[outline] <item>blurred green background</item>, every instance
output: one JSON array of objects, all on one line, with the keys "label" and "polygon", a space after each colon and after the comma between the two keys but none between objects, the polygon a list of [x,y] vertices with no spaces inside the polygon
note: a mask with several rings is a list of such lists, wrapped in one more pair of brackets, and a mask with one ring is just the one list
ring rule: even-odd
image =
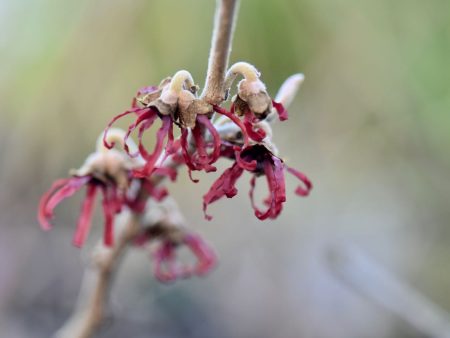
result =
[{"label": "blurred green background", "polygon": [[[412,290],[444,310],[450,310],[450,2],[446,0],[280,0],[276,1],[242,0],[230,62],[245,60],[256,65],[273,96],[286,77],[300,70],[307,78],[290,111],[290,121],[274,126],[275,140],[288,163],[309,175],[315,186],[311,196],[302,200],[293,195],[295,180],[288,178],[288,199],[283,214],[274,222],[260,222],[253,216],[247,196],[248,180],[240,180],[240,197],[215,203],[211,208],[216,218],[211,222],[203,221],[201,199],[216,175],[200,175],[201,182],[194,186],[183,171],[177,184],[169,186],[193,228],[205,235],[220,254],[220,265],[209,277],[160,286],[151,275],[149,255],[138,249],[130,251],[113,289],[107,321],[99,337],[375,337],[423,337],[431,334],[414,327],[414,320],[422,318],[420,311],[407,320],[408,304],[402,304],[372,277],[377,265],[398,280],[398,291],[410,299]],[[42,234],[35,217],[39,197],[57,177],[65,177],[70,168],[78,167],[94,148],[94,142],[110,118],[127,108],[137,88],[158,82],[181,68],[190,70],[199,84],[204,83],[215,1],[136,0],[22,1],[0,1],[0,266],[0,337],[48,337],[65,321],[74,306],[84,266],[101,227],[97,226],[86,248],[81,252],[70,245],[81,198],[72,198],[58,208],[54,231]],[[368,258],[367,271],[340,256],[349,247]],[[440,311],[444,323],[448,316]],[[397,304],[403,311],[393,311]]]}]

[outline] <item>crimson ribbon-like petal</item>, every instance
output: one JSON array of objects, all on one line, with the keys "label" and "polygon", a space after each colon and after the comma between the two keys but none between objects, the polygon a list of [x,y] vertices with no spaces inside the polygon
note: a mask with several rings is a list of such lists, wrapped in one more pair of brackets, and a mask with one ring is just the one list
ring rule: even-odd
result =
[{"label": "crimson ribbon-like petal", "polygon": [[251,187],[249,195],[251,200],[252,206],[255,212],[255,216],[260,220],[264,220],[268,218],[274,219],[279,215],[282,210],[282,203],[286,202],[285,181],[283,170],[284,166],[280,159],[274,156],[273,156],[271,160],[267,159],[263,162],[264,173],[266,177],[268,185],[269,195],[265,202],[268,207],[265,211],[261,211],[256,205],[254,201],[254,191],[256,180],[256,176],[253,176],[250,183]]},{"label": "crimson ribbon-like petal", "polygon": [[290,173],[296,177],[303,183],[305,187],[299,186],[296,188],[295,193],[300,196],[308,196],[312,188],[313,187],[311,182],[306,175],[295,169],[290,167],[286,166],[286,170]]},{"label": "crimson ribbon-like petal", "polygon": [[234,163],[233,166],[225,170],[222,174],[213,184],[207,193],[203,197],[203,209],[204,215],[207,220],[211,220],[213,217],[207,214],[207,209],[208,205],[216,201],[224,196],[231,198],[235,196],[238,192],[235,186],[237,181],[242,174],[244,169],[241,168],[238,163]]},{"label": "crimson ribbon-like petal", "polygon": [[97,188],[97,185],[93,184],[88,184],[87,189],[86,196],[83,202],[75,234],[73,240],[73,244],[77,247],[81,247],[84,243],[89,232],[90,228],[93,210]]},{"label": "crimson ribbon-like petal", "polygon": [[215,252],[212,250],[200,236],[188,233],[183,238],[181,243],[188,247],[196,258],[197,262],[191,266],[188,265],[182,266],[178,260],[177,262],[176,249],[178,245],[172,242],[168,239],[163,239],[159,246],[153,254],[154,263],[154,267],[153,271],[156,278],[162,282],[171,282],[179,278],[188,278],[194,274],[200,276],[202,276],[209,272],[215,264],[217,260]]},{"label": "crimson ribbon-like petal", "polygon": [[288,119],[288,113],[287,111],[282,104],[277,102],[273,100],[272,99],[272,104],[275,109],[277,112],[279,116],[280,121],[284,121]]},{"label": "crimson ribbon-like petal", "polygon": [[161,116],[162,124],[156,135],[157,141],[153,153],[149,154],[143,149],[142,145],[141,140],[139,141],[140,149],[142,155],[146,161],[146,163],[143,168],[139,169],[133,171],[133,176],[140,178],[147,177],[151,175],[155,169],[156,163],[160,157],[164,149],[164,140],[166,136],[174,135],[172,131],[173,125],[172,118],[169,116]]},{"label": "crimson ribbon-like petal", "polygon": [[71,196],[79,190],[80,190],[82,186],[86,184],[90,179],[87,175],[83,177],[75,177],[64,179],[57,180],[45,194],[41,198],[38,210],[38,219],[41,225],[42,229],[46,230],[50,230],[52,226],[50,220],[53,216],[54,210],[59,203],[63,200]]}]

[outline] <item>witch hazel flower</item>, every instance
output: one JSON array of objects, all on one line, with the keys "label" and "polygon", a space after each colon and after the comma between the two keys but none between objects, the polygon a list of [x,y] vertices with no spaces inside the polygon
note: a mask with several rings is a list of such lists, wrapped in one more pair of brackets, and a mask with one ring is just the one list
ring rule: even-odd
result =
[{"label": "witch hazel flower", "polygon": [[[102,203],[104,218],[104,242],[108,247],[114,244],[113,228],[114,216],[121,211],[123,207],[133,205],[127,196],[127,191],[131,183],[131,171],[143,165],[139,159],[132,159],[123,152],[115,149],[108,150],[103,145],[103,138],[101,134],[97,142],[96,151],[88,156],[84,164],[78,169],[71,171],[71,177],[57,180],[47,192],[42,196],[39,206],[38,219],[43,229],[49,231],[52,227],[51,221],[54,215],[54,209],[65,199],[73,195],[86,186],[86,195],[83,201],[73,241],[74,246],[82,247],[89,233],[96,195],[100,191],[103,197]],[[122,142],[126,132],[119,129],[112,129],[108,136],[108,142]],[[163,189],[152,187],[150,182],[143,182],[146,190],[156,198],[162,198],[167,195]],[[132,143],[133,148],[137,147]]]},{"label": "witch hazel flower", "polygon": [[[128,128],[128,132],[124,135],[123,142],[124,150],[132,157],[142,156],[145,161],[145,165],[140,169],[133,172],[134,176],[141,177],[149,176],[155,167],[156,162],[164,149],[169,154],[174,152],[173,119],[171,115],[171,104],[160,104],[159,98],[167,87],[170,85],[170,79],[164,79],[158,87],[151,86],[145,87],[138,91],[137,96],[133,99],[132,108],[118,115],[111,120],[105,129],[103,139],[104,146],[109,149],[113,148],[114,144],[107,141],[109,131],[112,125],[118,120],[125,116],[132,114],[136,115],[136,119]],[[151,127],[158,118],[162,123],[157,133],[157,141],[153,152],[149,153],[144,146],[142,142],[142,138],[145,131]],[[138,128],[138,151],[131,152],[128,144],[128,139],[131,133]],[[166,137],[168,139],[166,144],[163,143]]]},{"label": "witch hazel flower", "polygon": [[[192,90],[192,88],[198,89],[198,87],[185,88],[180,84],[187,83],[193,83],[192,77],[190,73],[186,71],[178,71],[172,80],[174,90],[168,93],[168,97],[175,103],[175,97],[178,97],[177,108],[175,111],[175,122],[180,128],[181,133],[180,142],[180,146],[184,162],[188,169],[189,175],[192,181],[198,182],[192,178],[192,171],[201,171],[210,172],[218,170],[213,164],[219,159],[220,153],[221,136],[217,131],[215,125],[210,121],[214,112],[222,113],[209,104],[196,96],[196,90]],[[246,134],[244,126],[238,118],[225,112],[226,115],[231,119],[231,123],[235,124]],[[163,98],[164,91],[160,97]]]},{"label": "witch hazel flower", "polygon": [[236,96],[233,100],[236,106],[244,108],[237,111],[244,114],[247,108],[260,119],[262,119],[270,113],[271,103],[271,99],[267,92],[265,84],[260,79],[261,74],[254,66],[246,62],[237,62],[231,66],[227,72],[225,86],[227,91],[229,91],[232,83],[233,83],[239,74],[244,78],[238,83],[238,92]]},{"label": "witch hazel flower", "polygon": [[[283,204],[286,200],[285,171],[289,172],[300,180],[301,184],[296,188],[295,193],[300,196],[307,196],[312,188],[312,183],[303,173],[286,165],[278,156],[278,150],[272,140],[272,129],[269,123],[277,112],[272,111],[265,120],[257,122],[253,121],[251,127],[259,131],[261,137],[257,140],[251,139],[250,146],[242,147],[242,151],[238,153],[234,152],[237,143],[243,142],[240,132],[233,126],[229,124],[224,124],[218,127],[223,137],[221,152],[221,156],[233,160],[233,165],[227,169],[223,173],[213,184],[203,198],[203,208],[206,219],[211,220],[211,216],[207,214],[207,209],[210,204],[224,197],[233,198],[238,192],[235,184],[245,171],[251,174],[249,197],[256,217],[261,220],[276,218],[281,213]],[[272,102],[273,107],[276,111],[275,105],[281,106],[290,104],[304,78],[303,74],[295,74],[287,79],[278,92],[277,99],[281,103]],[[261,210],[254,201],[254,192],[257,178],[262,176],[266,177],[269,195],[263,202],[267,209]]]},{"label": "witch hazel flower", "polygon": [[[251,187],[249,194],[256,217],[261,220],[277,218],[281,212],[283,203],[286,201],[285,171],[290,173],[300,180],[302,184],[296,188],[295,193],[300,196],[307,196],[312,188],[312,184],[308,178],[302,173],[293,168],[289,167],[264,144],[255,144],[244,149],[240,155],[245,162],[256,162],[256,167],[253,169],[241,166],[239,161],[235,160],[232,166],[224,171],[220,177],[215,181],[209,190],[203,197],[203,208],[206,220],[212,220],[211,216],[207,214],[207,209],[210,204],[224,197],[231,198],[235,196],[238,192],[236,187],[237,181],[245,171],[249,172],[252,176],[250,182]],[[256,204],[254,200],[254,191],[256,183],[256,179],[262,176],[266,177],[268,189],[268,196],[263,202],[266,206],[266,210],[261,210]],[[223,145],[226,153],[226,148],[233,147],[233,145]]]},{"label": "witch hazel flower", "polygon": [[[216,167],[213,164],[220,158],[221,144],[221,136],[217,130],[216,125],[212,123],[207,116],[198,114],[196,117],[196,124],[194,128],[190,130],[190,135],[188,129],[183,128],[180,141],[183,157],[191,178],[195,182],[199,181],[192,178],[191,172],[203,170],[206,172],[217,171]],[[247,132],[244,125],[240,119],[233,114],[218,106],[212,106],[213,111],[229,118],[234,125],[241,131],[245,147],[249,141]],[[243,149],[238,146],[234,149],[239,152]]]},{"label": "witch hazel flower", "polygon": [[[217,257],[215,252],[200,235],[193,232],[185,226],[185,221],[176,203],[172,198],[168,197],[162,201],[155,201],[149,200],[146,211],[141,219],[141,223],[144,224],[144,229],[136,239],[136,244],[143,245],[155,242],[152,253],[153,267],[153,272],[156,278],[162,282],[171,282],[181,278],[187,278],[193,276],[203,276],[210,272],[217,262]],[[194,257],[196,263],[190,264],[182,264],[177,252],[183,246],[187,248]]]},{"label": "witch hazel flower", "polygon": [[[138,177],[150,176],[155,169],[157,164],[162,164],[166,158],[182,148],[187,165],[196,170],[206,169],[211,171],[211,165],[218,157],[207,158],[206,146],[201,139],[196,138],[198,154],[194,161],[193,156],[188,156],[186,139],[188,133],[187,128],[193,128],[195,136],[200,134],[200,123],[204,125],[207,129],[213,131],[213,126],[207,118],[199,117],[197,124],[197,114],[207,114],[210,110],[207,104],[196,98],[195,94],[198,88],[195,84],[190,73],[184,70],[180,70],[171,78],[167,78],[157,87],[149,86],[141,89],[133,100],[131,109],[117,116],[108,124],[104,134],[106,139],[109,129],[115,121],[129,114],[137,115],[135,122],[130,125],[124,139],[125,149],[133,158],[140,154],[147,163],[139,170],[134,171],[134,175]],[[157,119],[161,119],[162,124],[156,135],[156,144],[152,153],[148,153],[142,142],[143,133],[152,126]],[[139,152],[130,153],[127,144],[128,136],[139,127],[138,136],[138,145]],[[182,134],[181,143],[174,142],[173,125],[174,123],[180,126]],[[217,144],[220,139],[217,133],[213,133]],[[114,145],[105,141],[105,146],[110,148]],[[167,144],[163,143],[167,136]]]},{"label": "witch hazel flower", "polygon": [[232,84],[239,74],[243,78],[238,84],[237,93],[232,99],[231,112],[243,117],[244,124],[249,137],[256,141],[262,141],[265,137],[264,131],[254,126],[258,121],[263,120],[272,113],[273,110],[277,111],[281,121],[285,121],[288,117],[287,113],[282,104],[271,99],[266,89],[265,85],[260,79],[260,73],[254,66],[246,62],[237,62],[228,69],[225,84],[226,90],[228,95]]},{"label": "witch hazel flower", "polygon": [[[231,113],[217,109],[196,96],[198,88],[195,84],[191,74],[185,70],[180,70],[173,77],[163,80],[158,87],[151,86],[140,89],[133,100],[131,109],[113,118],[106,128],[104,134],[104,143],[106,148],[111,148],[115,145],[106,141],[110,127],[119,119],[130,114],[136,114],[136,119],[129,127],[123,141],[125,151],[133,158],[140,154],[145,161],[145,165],[138,170],[133,170],[133,175],[137,177],[149,177],[158,166],[162,166],[166,158],[180,151],[193,181],[191,172],[203,170],[207,172],[216,171],[214,164],[220,156],[220,136],[210,119],[214,111],[220,114],[224,114],[241,129],[247,141],[248,136],[244,125],[238,117]],[[152,153],[148,152],[142,142],[143,133],[152,126],[158,118],[162,120],[162,124],[156,135],[156,144]],[[128,145],[128,137],[138,128],[138,151],[130,152]],[[173,127],[175,123],[180,128],[181,136],[179,142],[174,141]],[[167,143],[163,142],[167,136]]]}]

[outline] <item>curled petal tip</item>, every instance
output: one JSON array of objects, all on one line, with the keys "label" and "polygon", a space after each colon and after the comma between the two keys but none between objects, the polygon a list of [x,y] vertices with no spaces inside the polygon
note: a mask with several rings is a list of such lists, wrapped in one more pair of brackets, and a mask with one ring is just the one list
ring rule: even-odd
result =
[{"label": "curled petal tip", "polygon": [[279,117],[280,121],[284,121],[288,119],[288,113],[283,104],[281,103],[279,103],[274,100],[273,99],[272,104],[273,106],[277,112]]},{"label": "curled petal tip", "polygon": [[207,210],[208,204],[204,202],[203,205],[203,212],[205,220],[210,221],[214,218],[211,215],[207,214]]}]

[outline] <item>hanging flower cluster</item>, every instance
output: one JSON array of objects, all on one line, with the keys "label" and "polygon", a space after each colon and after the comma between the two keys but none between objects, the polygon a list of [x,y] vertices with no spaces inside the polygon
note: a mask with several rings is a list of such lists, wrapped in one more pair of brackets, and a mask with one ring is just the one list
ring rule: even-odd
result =
[{"label": "hanging flower cluster", "polygon": [[[232,165],[222,173],[203,197],[203,209],[207,220],[213,218],[206,213],[208,205],[224,197],[231,198],[237,194],[236,181],[247,171],[250,175],[250,199],[256,217],[261,220],[278,218],[286,198],[285,171],[293,174],[301,183],[295,191],[298,196],[307,196],[313,186],[304,174],[286,165],[278,155],[278,151],[272,140],[272,130],[270,124],[277,116],[280,121],[287,120],[288,114],[282,103],[289,104],[303,78],[299,75],[289,78],[282,87],[275,101],[269,96],[257,70],[249,63],[239,62],[230,67],[225,80],[224,102],[229,98],[232,85],[238,76],[244,77],[238,84],[236,95],[231,98],[230,108],[210,104],[197,94],[198,88],[189,72],[182,70],[163,80],[159,85],[141,88],[133,99],[129,109],[113,118],[98,141],[96,152],[90,155],[80,169],[72,171],[72,177],[56,181],[52,187],[41,199],[38,217],[43,229],[50,229],[54,209],[63,200],[86,186],[86,196],[83,202],[73,243],[79,247],[83,245],[89,231],[96,193],[100,191],[103,197],[104,231],[104,242],[107,247],[114,244],[114,217],[125,208],[141,216],[142,231],[136,240],[139,244],[158,243],[153,255],[155,276],[163,282],[193,275],[204,275],[215,265],[216,257],[213,251],[200,236],[189,231],[184,227],[184,223],[172,217],[179,214],[178,207],[167,208],[156,218],[149,220],[147,216],[171,200],[165,187],[159,183],[165,176],[175,181],[178,168],[185,166],[191,179],[193,171],[216,172],[215,163],[221,158],[232,161]],[[254,191],[257,177],[265,177],[268,188],[268,197],[263,201],[264,209],[254,202]],[[176,248],[183,245],[190,249],[198,262],[192,266],[180,266],[176,253]],[[149,150],[144,144],[143,135],[155,125],[159,125],[153,150]],[[135,118],[125,132],[112,127],[116,121],[132,114]],[[137,145],[129,136],[137,132]],[[174,137],[176,127],[180,136]]]},{"label": "hanging flower cluster", "polygon": [[[114,238],[113,233],[113,226],[114,216],[122,211],[125,206],[138,212],[144,208],[137,197],[133,197],[127,192],[132,184],[141,186],[147,194],[156,200],[161,200],[167,196],[168,192],[164,187],[155,187],[149,179],[134,179],[131,174],[132,170],[141,166],[143,162],[136,159],[131,159],[121,151],[114,149],[109,150],[104,148],[102,138],[98,138],[96,151],[88,156],[82,167],[71,171],[71,177],[57,180],[52,186],[42,197],[39,205],[38,220],[44,230],[50,230],[52,226],[50,221],[53,217],[54,210],[58,204],[86,186],[86,195],[83,201],[73,242],[74,246],[81,247],[84,243],[89,232],[96,194],[100,190],[103,197],[102,205],[105,222],[104,231],[104,243],[108,246],[113,245]],[[121,142],[125,134],[122,130],[114,129],[109,136],[110,140]],[[169,171],[162,174],[170,176]]]},{"label": "hanging flower cluster", "polygon": [[[242,175],[244,171],[250,172],[252,176],[250,183],[251,188],[249,194],[251,199],[251,203],[257,218],[263,220],[269,218],[274,219],[279,215],[282,210],[282,205],[286,200],[284,171],[286,170],[297,177],[302,182],[303,186],[298,186],[295,192],[300,196],[307,196],[312,187],[311,183],[305,175],[298,171],[285,165],[282,160],[275,155],[264,144],[256,144],[246,148],[240,156],[248,162],[256,162],[256,166],[250,169],[239,164],[233,156],[230,158],[234,159],[234,164],[223,173],[213,184],[210,189],[203,197],[203,209],[206,217],[209,221],[212,217],[206,214],[207,206],[212,203],[225,196],[229,198],[234,197],[238,192],[235,186],[237,181]],[[256,205],[254,201],[254,191],[256,180],[258,176],[265,176],[268,184],[269,195],[264,201],[267,207],[266,211],[261,211]],[[225,153],[228,152],[227,147],[233,147],[230,145],[224,145]]]},{"label": "hanging flower cluster", "polygon": [[[142,221],[145,230],[136,238],[136,243],[141,246],[150,245],[156,241],[156,247],[152,253],[154,265],[153,271],[156,278],[163,282],[171,282],[179,278],[187,278],[195,275],[202,276],[209,272],[214,266],[217,260],[215,253],[199,235],[192,232],[185,225],[186,223],[174,199],[169,196],[162,201],[149,200],[147,207],[142,217]],[[196,263],[191,265],[181,264],[177,258],[177,249],[183,246],[187,247],[195,258]]]}]

